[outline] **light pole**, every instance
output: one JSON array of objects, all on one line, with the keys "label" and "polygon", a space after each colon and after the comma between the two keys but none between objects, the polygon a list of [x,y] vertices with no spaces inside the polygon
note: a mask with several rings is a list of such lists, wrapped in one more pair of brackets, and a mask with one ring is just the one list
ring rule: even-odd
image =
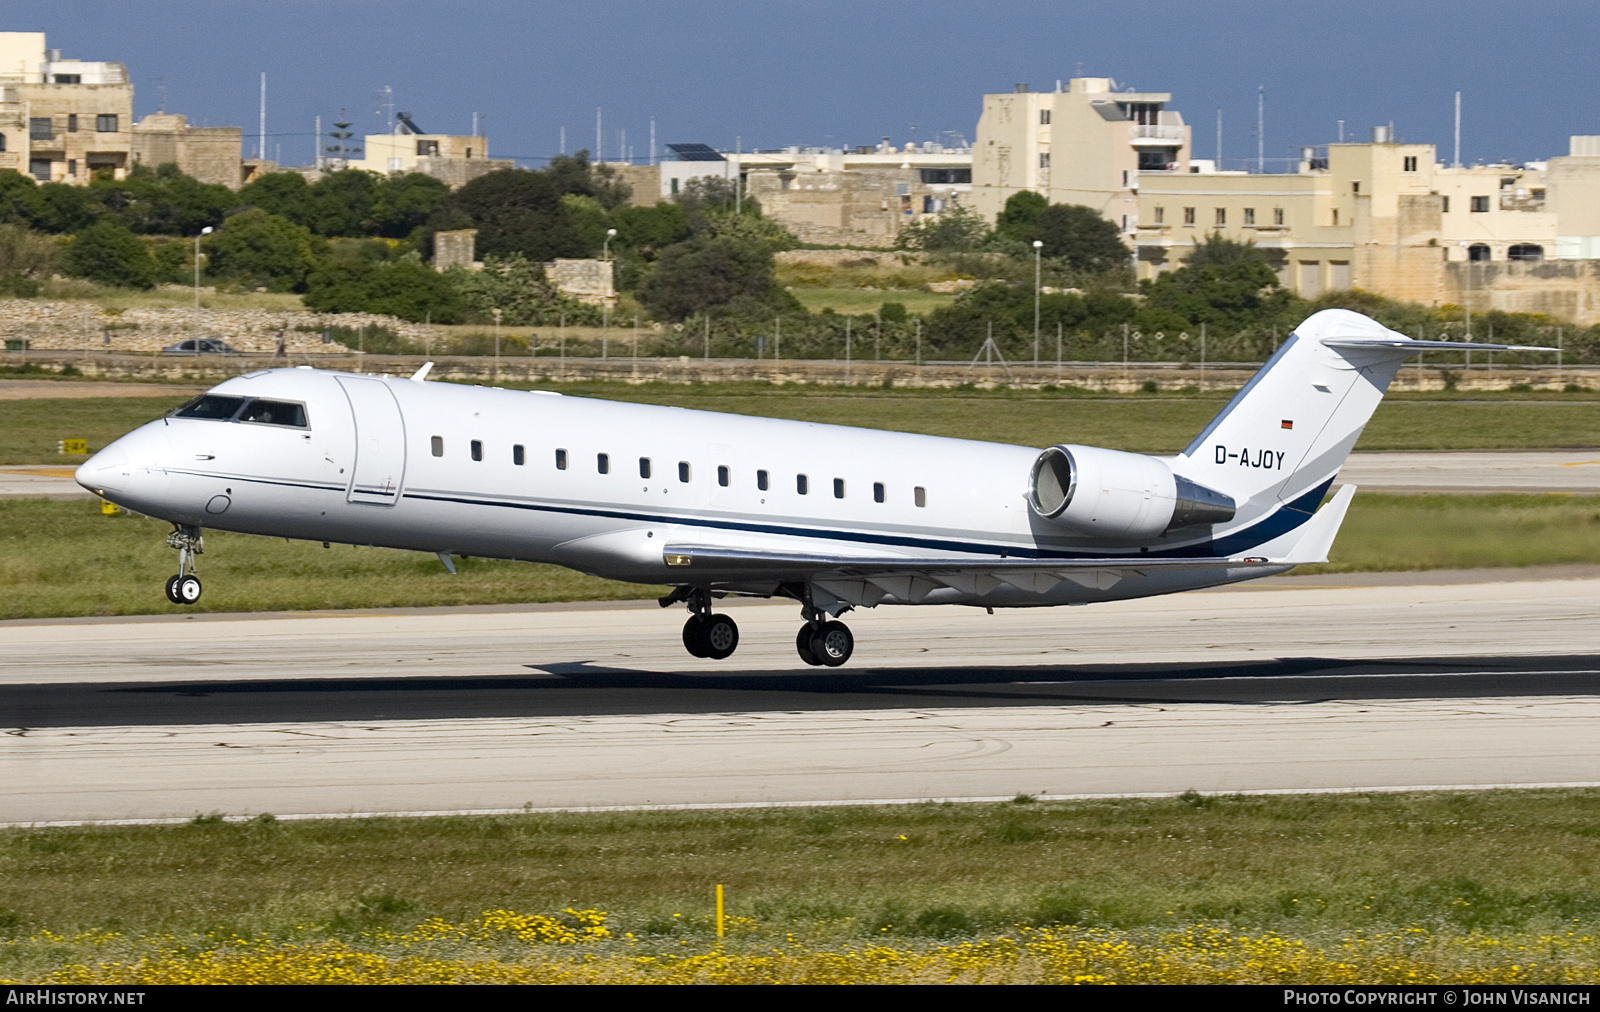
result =
[{"label": "light pole", "polygon": [[[194,339],[198,340],[199,292],[200,270],[200,241],[202,237],[213,232],[213,227],[207,226],[198,233],[194,241],[194,303],[192,331]],[[200,348],[196,344],[196,354]]]},{"label": "light pole", "polygon": [[1035,252],[1036,267],[1035,272],[1034,329],[1033,352],[1033,364],[1037,367],[1039,363],[1040,343],[1040,300],[1041,260],[1043,244],[1041,240],[1034,240],[1032,244]]},{"label": "light pole", "polygon": [[[608,270],[605,289],[602,300],[603,316],[602,358],[607,358],[607,352],[610,305],[614,290],[614,266]],[[609,242],[617,233],[616,229],[612,228],[607,230],[605,238],[603,242],[602,261],[609,263]]]}]

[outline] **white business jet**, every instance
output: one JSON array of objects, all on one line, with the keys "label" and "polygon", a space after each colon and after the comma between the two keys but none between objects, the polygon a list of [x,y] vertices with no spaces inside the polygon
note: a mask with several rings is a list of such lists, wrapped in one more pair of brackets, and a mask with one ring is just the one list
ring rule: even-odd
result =
[{"label": "white business jet", "polygon": [[241,375],[110,444],[77,470],[78,483],[112,502],[173,523],[180,572],[166,582],[171,601],[193,604],[202,592],[195,570],[203,529],[434,552],[453,573],[452,555],[553,563],[610,579],[672,585],[661,605],[687,604],[684,646],[696,657],[726,659],[738,646],[738,626],[712,604],[726,594],[794,598],[805,620],[795,644],[805,663],[837,666],[851,657],[854,639],[840,614],[881,604],[961,604],[994,608],[1085,604],[1221,585],[1325,561],[1355,489],[1347,484],[1318,510],[1336,475],[1405,357],[1426,350],[1510,350],[1505,346],[1414,341],[1352,311],[1330,310],[1311,315],[1184,452],[1171,459],[1067,443],[1045,449],[425,381],[428,365],[408,380],[290,367]]}]

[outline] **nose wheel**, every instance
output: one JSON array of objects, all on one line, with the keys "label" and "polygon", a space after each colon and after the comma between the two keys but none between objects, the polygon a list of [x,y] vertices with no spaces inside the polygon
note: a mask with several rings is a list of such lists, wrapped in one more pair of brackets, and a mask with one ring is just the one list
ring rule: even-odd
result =
[{"label": "nose wheel", "polygon": [[199,528],[179,526],[167,537],[167,544],[179,552],[179,573],[169,578],[165,585],[165,593],[170,602],[180,605],[188,605],[196,603],[202,595],[202,585],[195,572],[195,559],[203,550],[203,538]]},{"label": "nose wheel", "polygon": [[167,580],[165,588],[167,598],[173,603],[181,605],[192,604],[198,601],[202,592],[202,585],[200,580],[192,574],[187,575],[174,575]]}]

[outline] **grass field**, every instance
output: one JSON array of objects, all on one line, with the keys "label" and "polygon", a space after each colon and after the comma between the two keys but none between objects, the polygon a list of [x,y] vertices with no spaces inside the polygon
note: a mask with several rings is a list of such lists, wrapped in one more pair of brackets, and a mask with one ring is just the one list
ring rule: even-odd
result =
[{"label": "grass field", "polygon": [[[1077,442],[1142,452],[1177,452],[1227,403],[1229,393],[1132,397],[1051,392],[894,390],[728,384],[697,386],[666,384],[585,383],[549,386],[572,395],[980,439],[1042,447],[1059,442]],[[1362,450],[1600,447],[1600,396],[1593,394],[1475,394],[1469,395],[1394,395],[1380,406],[1357,448]],[[56,462],[73,465],[84,458],[58,456],[55,444],[64,437],[86,438],[93,450],[182,402],[182,397],[0,401],[0,464]]]},{"label": "grass field", "polygon": [[[457,561],[458,575],[450,576],[432,554],[293,541],[208,531],[200,571],[206,587],[202,603],[187,609],[219,612],[482,604],[659,597],[666,588],[607,582],[553,566],[475,559]],[[1600,498],[1555,495],[1424,496],[1357,494],[1327,566],[1304,567],[1297,572],[1379,571],[1600,562]],[[0,500],[0,618],[167,613],[185,610],[166,601],[160,584],[176,570],[176,554],[164,544],[170,524],[127,514],[103,517],[96,501]]]},{"label": "grass field", "polygon": [[[1055,980],[1080,976],[1133,980],[1377,981],[1600,980],[1600,793],[1585,790],[1168,799],[1006,804],[305,821],[199,819],[183,826],[1,830],[0,979],[347,979],[570,979],[588,963],[592,979]],[[714,938],[713,885],[726,885],[729,937]]]}]

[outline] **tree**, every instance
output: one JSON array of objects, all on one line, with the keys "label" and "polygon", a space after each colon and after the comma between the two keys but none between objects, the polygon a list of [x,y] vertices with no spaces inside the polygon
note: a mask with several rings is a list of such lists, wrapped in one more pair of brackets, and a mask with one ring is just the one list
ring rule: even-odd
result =
[{"label": "tree", "polygon": [[547,283],[542,266],[519,256],[504,258],[485,257],[481,271],[455,267],[445,275],[460,294],[465,308],[482,320],[491,319],[495,308],[502,311],[501,323],[518,326],[552,324],[564,319],[569,325],[599,325],[603,318],[601,309],[578,301],[557,291]]},{"label": "tree", "polygon": [[39,188],[34,179],[15,170],[0,170],[0,223],[10,223],[37,228],[40,208]]},{"label": "tree", "polygon": [[996,231],[1004,237],[1015,241],[1030,242],[1037,237],[1036,227],[1039,216],[1050,205],[1046,197],[1034,191],[1022,190],[1009,197],[997,218]]},{"label": "tree", "polygon": [[896,242],[896,248],[937,252],[965,252],[977,249],[989,239],[990,231],[985,221],[976,211],[963,205],[958,205],[933,217],[924,218],[902,229]]},{"label": "tree", "polygon": [[376,208],[381,177],[365,170],[345,169],[325,175],[310,187],[313,206],[312,229],[322,236],[358,237],[375,234],[377,230]]},{"label": "tree", "polygon": [[407,238],[424,225],[431,214],[450,191],[443,181],[420,172],[413,172],[388,176],[380,181],[373,216],[376,222],[378,235],[391,238]]},{"label": "tree", "polygon": [[1239,330],[1283,312],[1293,300],[1292,294],[1282,288],[1266,255],[1251,243],[1232,242],[1214,233],[1197,246],[1183,267],[1163,274],[1153,282],[1145,282],[1149,307],[1168,310],[1192,324],[1203,322]]},{"label": "tree", "polygon": [[479,255],[507,257],[518,254],[541,263],[559,257],[584,257],[593,252],[585,242],[562,201],[563,192],[549,173],[507,168],[480,176],[444,198],[428,220],[428,231],[469,228],[477,228],[476,248]]},{"label": "tree", "polygon": [[67,252],[67,265],[71,273],[103,284],[123,287],[150,288],[154,284],[156,267],[144,242],[127,229],[109,220],[102,220],[77,232]]},{"label": "tree", "polygon": [[1091,208],[1082,205],[1056,204],[1043,209],[1035,218],[1034,237],[1043,242],[1042,254],[1046,257],[1059,258],[1070,269],[1087,273],[1099,273],[1126,265],[1132,252],[1121,240],[1118,227]]},{"label": "tree", "polygon": [[654,271],[637,292],[638,300],[658,319],[678,321],[708,308],[741,299],[781,302],[784,294],[775,284],[773,252],[763,244],[728,237],[701,236],[664,249],[659,256]]},{"label": "tree", "polygon": [[0,278],[44,278],[58,269],[61,259],[59,241],[29,230],[18,223],[0,224]]},{"label": "tree", "polygon": [[236,195],[239,205],[259,208],[269,214],[280,216],[296,224],[310,228],[316,223],[316,211],[311,186],[299,172],[275,172],[263,175],[241,188]]},{"label": "tree", "polygon": [[386,314],[417,322],[429,319],[436,323],[458,323],[464,317],[462,296],[445,276],[434,270],[414,255],[394,261],[348,260],[328,260],[308,277],[304,301],[307,308],[320,312],[366,312]]},{"label": "tree", "polygon": [[137,233],[152,235],[195,235],[205,226],[216,225],[237,202],[237,195],[224,185],[204,183],[182,173],[175,164],[165,163],[154,169],[144,165],[135,165],[124,180],[97,178],[88,189],[100,205],[100,213],[109,213],[121,224]]},{"label": "tree", "polygon": [[308,276],[317,265],[317,248],[309,229],[258,208],[252,208],[229,218],[222,228],[204,241],[209,258],[208,273],[280,291],[303,290]]}]

